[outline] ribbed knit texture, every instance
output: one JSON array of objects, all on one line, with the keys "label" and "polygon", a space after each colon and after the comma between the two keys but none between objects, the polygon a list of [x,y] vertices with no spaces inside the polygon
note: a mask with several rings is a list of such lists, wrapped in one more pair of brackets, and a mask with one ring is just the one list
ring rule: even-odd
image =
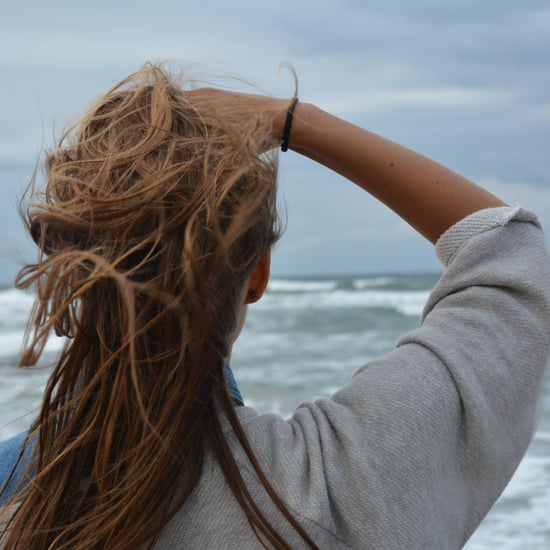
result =
[{"label": "ribbed knit texture", "polygon": [[509,207],[500,207],[479,211],[468,216],[451,227],[442,235],[436,244],[435,250],[437,256],[443,265],[447,266],[456,252],[467,240],[471,236],[505,224],[513,219],[531,222],[538,224],[535,214],[526,210],[521,210],[520,207],[513,208]]}]

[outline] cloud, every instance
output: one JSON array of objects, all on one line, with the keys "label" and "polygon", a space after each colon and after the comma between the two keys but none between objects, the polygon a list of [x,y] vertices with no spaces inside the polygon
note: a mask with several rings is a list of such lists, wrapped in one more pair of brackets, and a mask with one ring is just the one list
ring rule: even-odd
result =
[{"label": "cloud", "polygon": [[331,101],[326,102],[326,106],[329,110],[344,111],[362,111],[366,113],[373,111],[379,112],[397,108],[402,109],[416,109],[420,108],[431,109],[448,109],[453,110],[466,108],[470,111],[480,109],[501,109],[517,100],[517,96],[513,92],[500,89],[488,89],[469,87],[458,87],[440,88],[435,87],[431,88],[368,91],[360,94],[356,93],[350,94],[343,93]]}]

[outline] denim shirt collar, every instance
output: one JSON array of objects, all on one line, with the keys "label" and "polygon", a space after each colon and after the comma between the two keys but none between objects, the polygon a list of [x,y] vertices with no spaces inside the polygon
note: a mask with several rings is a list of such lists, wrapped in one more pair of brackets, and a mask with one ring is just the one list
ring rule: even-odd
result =
[{"label": "denim shirt collar", "polygon": [[230,393],[236,407],[244,406],[244,401],[238,387],[231,369],[229,365],[225,363],[224,367],[224,371],[228,386],[229,386]]}]

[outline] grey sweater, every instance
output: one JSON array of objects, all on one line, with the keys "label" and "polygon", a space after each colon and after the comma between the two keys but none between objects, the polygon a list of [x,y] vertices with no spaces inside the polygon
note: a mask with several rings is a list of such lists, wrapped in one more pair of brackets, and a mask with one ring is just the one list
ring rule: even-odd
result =
[{"label": "grey sweater", "polygon": [[[457,549],[462,547],[507,484],[523,455],[533,433],[538,391],[550,351],[550,260],[536,217],[523,209],[501,208],[478,212],[447,230],[435,248],[446,270],[427,302],[420,328],[404,336],[390,354],[359,369],[348,383],[330,398],[300,405],[288,422],[275,415],[258,415],[252,408],[239,408],[239,417],[269,479],[296,518],[322,549]],[[162,532],[155,549],[261,549],[213,458],[207,457],[202,477],[191,498]],[[251,493],[293,549],[306,546],[274,508],[228,428],[227,433]]]}]

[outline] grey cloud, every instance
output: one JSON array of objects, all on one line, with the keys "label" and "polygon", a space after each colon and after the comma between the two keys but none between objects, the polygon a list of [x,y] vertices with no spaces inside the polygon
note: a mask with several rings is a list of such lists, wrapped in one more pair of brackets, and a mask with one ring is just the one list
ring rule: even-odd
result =
[{"label": "grey cloud", "polygon": [[535,69],[534,78],[541,76],[540,65],[548,67],[550,60],[547,54],[550,46],[550,8],[542,2],[508,3],[448,2],[418,2],[382,2],[347,2],[345,8],[337,10],[319,9],[313,14],[300,14],[289,22],[280,18],[281,32],[285,32],[295,53],[312,57],[328,55],[346,56],[364,62],[366,66],[397,63],[408,63],[416,66],[419,77],[437,82],[443,78],[462,82],[483,79],[494,82],[503,81]]}]

